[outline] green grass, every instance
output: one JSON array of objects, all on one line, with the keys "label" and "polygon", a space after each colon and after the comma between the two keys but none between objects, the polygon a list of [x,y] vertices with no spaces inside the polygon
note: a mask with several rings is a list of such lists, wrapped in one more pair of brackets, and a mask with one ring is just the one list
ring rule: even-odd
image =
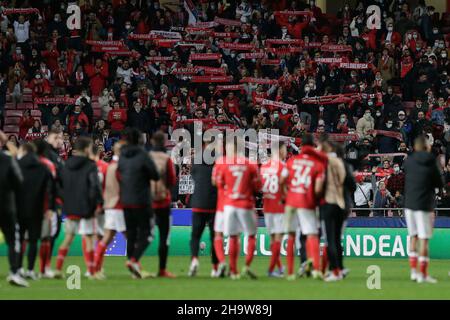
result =
[{"label": "green grass", "polygon": [[[105,269],[108,279],[104,281],[88,280],[82,277],[80,290],[67,290],[65,280],[40,280],[31,283],[31,288],[27,289],[11,287],[4,281],[0,281],[0,299],[450,299],[450,278],[447,273],[450,268],[450,260],[435,260],[431,262],[430,273],[438,279],[439,283],[435,285],[412,283],[409,279],[408,264],[405,259],[373,259],[349,258],[345,260],[347,267],[351,269],[349,277],[340,283],[327,283],[311,279],[298,279],[293,282],[282,279],[266,278],[267,257],[255,257],[253,268],[261,277],[257,280],[242,279],[238,281],[226,279],[211,279],[209,261],[208,257],[201,257],[200,275],[194,279],[186,277],[189,261],[189,257],[169,257],[169,269],[178,275],[178,279],[157,279],[133,280],[124,266],[125,259],[121,257],[105,257]],[[368,276],[366,272],[369,265],[378,265],[381,269],[381,290],[368,290],[366,284]],[[143,264],[151,271],[156,271],[157,257],[144,257]],[[81,266],[84,273],[84,265],[82,257],[68,257],[64,267],[74,264]],[[7,266],[5,256],[0,260],[0,276],[4,279]]]}]

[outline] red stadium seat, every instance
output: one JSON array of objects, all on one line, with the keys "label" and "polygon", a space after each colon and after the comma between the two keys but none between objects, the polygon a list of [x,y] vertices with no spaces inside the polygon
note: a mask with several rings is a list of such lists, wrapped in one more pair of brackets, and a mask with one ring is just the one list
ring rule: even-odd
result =
[{"label": "red stadium seat", "polygon": [[5,114],[7,118],[8,117],[22,117],[23,113],[23,111],[19,110],[6,110]]},{"label": "red stadium seat", "polygon": [[28,105],[29,106],[27,103],[21,102],[23,103],[18,103],[17,105],[17,109],[20,110],[24,110],[29,109]]},{"label": "red stadium seat", "polygon": [[41,111],[39,110],[31,110],[31,116],[35,117],[39,117],[39,119],[42,115]]},{"label": "red stadium seat", "polygon": [[16,117],[6,117],[5,120],[5,125],[18,125],[20,121],[20,118]]},{"label": "red stadium seat", "polygon": [[15,105],[11,102],[7,102],[5,105],[5,109],[10,109],[14,110],[16,109]]},{"label": "red stadium seat", "polygon": [[24,94],[23,97],[23,101],[26,102],[32,102],[32,95],[26,94]]},{"label": "red stadium seat", "polygon": [[11,133],[19,133],[19,127],[15,125],[5,125],[3,130],[7,135]]}]

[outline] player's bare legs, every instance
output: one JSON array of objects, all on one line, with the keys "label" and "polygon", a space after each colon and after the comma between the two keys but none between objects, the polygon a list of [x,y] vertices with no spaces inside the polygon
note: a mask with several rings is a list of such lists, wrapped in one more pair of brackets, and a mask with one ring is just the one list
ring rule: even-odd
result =
[{"label": "player's bare legs", "polygon": [[418,237],[416,236],[411,236],[410,239],[410,250],[409,255],[410,273],[410,277],[412,281],[416,281],[417,279],[417,270],[418,254],[417,249]]}]

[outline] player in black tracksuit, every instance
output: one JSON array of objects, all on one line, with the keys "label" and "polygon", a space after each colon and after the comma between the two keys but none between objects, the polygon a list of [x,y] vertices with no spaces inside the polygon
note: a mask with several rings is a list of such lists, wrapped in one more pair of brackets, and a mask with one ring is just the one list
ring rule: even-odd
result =
[{"label": "player in black tracksuit", "polygon": [[[50,172],[46,166],[42,164],[36,154],[36,147],[32,144],[28,143],[21,146],[19,150],[19,155],[20,159],[18,162],[22,172],[24,179],[17,197],[18,218],[20,229],[20,238],[22,245],[26,240],[28,243],[28,264],[27,269],[24,273],[25,277],[33,280],[37,280],[37,276],[34,272],[34,267],[37,254],[37,243],[41,235],[42,224],[44,213],[44,206],[48,210],[54,210],[55,205],[52,180],[53,178]],[[20,267],[22,267],[23,257],[26,247],[22,247],[20,258]],[[47,203],[43,204],[46,198]],[[24,237],[27,233],[27,238]]]},{"label": "player in black tracksuit", "polygon": [[[19,257],[20,249],[19,232],[19,227],[17,223],[16,196],[19,192],[23,177],[21,173],[20,168],[14,159],[0,149],[0,228],[3,234],[8,247],[8,260],[10,267],[10,274],[7,279],[9,283],[20,286],[27,287],[28,283],[19,275]],[[0,145],[7,143],[7,138],[0,130]]]},{"label": "player in black tracksuit", "polygon": [[127,266],[130,271],[136,278],[144,278],[139,261],[151,241],[151,221],[153,214],[151,206],[152,202],[150,190],[150,180],[159,181],[159,174],[155,164],[149,155],[140,144],[140,132],[136,129],[128,128],[124,134],[125,144],[121,149],[121,154],[118,165],[118,176],[120,187],[120,203],[123,205],[127,232]]},{"label": "player in black tracksuit", "polygon": [[189,276],[195,276],[198,269],[198,257],[201,237],[207,223],[208,224],[210,240],[211,242],[211,255],[213,267],[213,274],[214,276],[214,271],[217,267],[218,261],[214,248],[214,221],[217,199],[217,189],[212,185],[211,180],[213,164],[201,163],[203,164],[195,164],[192,166],[191,173],[195,185],[194,192],[191,197],[192,217],[192,230],[190,243],[192,259],[189,271]]}]

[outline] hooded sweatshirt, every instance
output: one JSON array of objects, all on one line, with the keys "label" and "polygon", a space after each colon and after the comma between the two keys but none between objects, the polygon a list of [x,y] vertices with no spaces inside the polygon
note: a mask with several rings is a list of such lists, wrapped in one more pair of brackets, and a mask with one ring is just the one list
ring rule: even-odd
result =
[{"label": "hooded sweatshirt", "polygon": [[431,153],[420,151],[422,152],[415,152],[404,161],[405,177],[405,208],[413,210],[417,210],[432,211],[435,206],[435,188],[443,188],[443,182],[435,157]]},{"label": "hooded sweatshirt", "polygon": [[61,178],[63,190],[63,211],[70,219],[89,218],[93,216],[97,206],[103,204],[101,183],[100,182],[97,167],[95,162],[86,157],[80,156],[73,156],[68,159],[62,171],[62,176]]}]

